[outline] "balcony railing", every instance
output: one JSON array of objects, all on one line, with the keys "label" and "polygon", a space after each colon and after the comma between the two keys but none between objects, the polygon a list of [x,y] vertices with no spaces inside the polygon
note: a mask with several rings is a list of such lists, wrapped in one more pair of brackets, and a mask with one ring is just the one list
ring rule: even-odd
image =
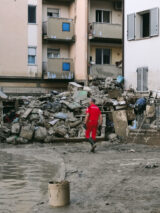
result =
[{"label": "balcony railing", "polygon": [[44,39],[53,40],[73,41],[74,41],[74,23],[72,19],[58,18],[48,18],[48,21],[44,22],[43,23],[43,33]]},{"label": "balcony railing", "polygon": [[120,39],[121,41],[122,37],[122,25],[116,24],[114,24],[100,23],[95,22],[89,25],[89,35],[90,39],[96,38],[111,39]]},{"label": "balcony railing", "polygon": [[43,62],[43,75],[44,79],[69,79],[67,80],[73,79],[74,73],[73,75],[74,69],[73,59],[61,58],[54,58],[52,59],[48,59],[48,61],[47,62]]},{"label": "balcony railing", "polygon": [[91,65],[90,68],[90,73],[89,75],[91,79],[95,79],[97,78],[101,79],[102,77],[102,79],[108,77],[116,78],[118,75],[122,75],[122,68],[120,67],[118,67],[114,65]]}]

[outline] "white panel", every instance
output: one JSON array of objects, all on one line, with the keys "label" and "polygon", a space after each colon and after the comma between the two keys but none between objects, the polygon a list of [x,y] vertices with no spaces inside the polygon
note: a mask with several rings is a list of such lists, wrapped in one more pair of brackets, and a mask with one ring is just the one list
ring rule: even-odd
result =
[{"label": "white panel", "polygon": [[29,49],[28,47],[28,54],[33,56],[36,55],[36,48],[34,48],[30,47]]},{"label": "white panel", "polygon": [[37,0],[28,0],[28,4],[31,5],[37,5]]},{"label": "white panel", "polygon": [[37,46],[37,39],[38,35],[37,37],[38,26],[36,25],[28,25],[28,46]]}]

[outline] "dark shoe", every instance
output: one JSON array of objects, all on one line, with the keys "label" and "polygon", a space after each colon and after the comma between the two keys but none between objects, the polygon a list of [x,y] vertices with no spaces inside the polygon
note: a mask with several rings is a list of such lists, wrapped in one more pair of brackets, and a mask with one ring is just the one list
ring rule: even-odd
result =
[{"label": "dark shoe", "polygon": [[90,151],[91,152],[95,153],[96,144],[95,144],[93,145],[92,146],[92,147]]}]

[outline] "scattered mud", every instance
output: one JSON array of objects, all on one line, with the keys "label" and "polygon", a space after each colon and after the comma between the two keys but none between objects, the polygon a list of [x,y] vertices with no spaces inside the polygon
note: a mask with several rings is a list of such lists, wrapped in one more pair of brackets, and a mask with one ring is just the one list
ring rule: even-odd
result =
[{"label": "scattered mud", "polygon": [[[50,213],[91,213],[160,213],[160,151],[160,147],[154,147],[141,145],[125,144],[124,145],[102,142],[97,145],[97,150],[95,154],[89,152],[90,147],[88,143],[74,144],[48,145],[36,144],[21,146],[1,145],[0,158],[0,212],[5,213],[37,213],[41,212]],[[48,205],[48,181],[59,181],[65,178],[70,181],[71,189],[71,202],[70,206],[63,208],[53,208]]]}]

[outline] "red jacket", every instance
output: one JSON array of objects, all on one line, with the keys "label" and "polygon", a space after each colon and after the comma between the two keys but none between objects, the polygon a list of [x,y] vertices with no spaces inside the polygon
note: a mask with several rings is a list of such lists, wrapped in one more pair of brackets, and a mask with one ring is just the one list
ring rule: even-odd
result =
[{"label": "red jacket", "polygon": [[93,104],[89,106],[86,111],[86,114],[90,114],[89,115],[88,121],[94,121],[98,122],[100,114],[101,114],[101,112],[99,108],[99,107],[94,104]]}]

